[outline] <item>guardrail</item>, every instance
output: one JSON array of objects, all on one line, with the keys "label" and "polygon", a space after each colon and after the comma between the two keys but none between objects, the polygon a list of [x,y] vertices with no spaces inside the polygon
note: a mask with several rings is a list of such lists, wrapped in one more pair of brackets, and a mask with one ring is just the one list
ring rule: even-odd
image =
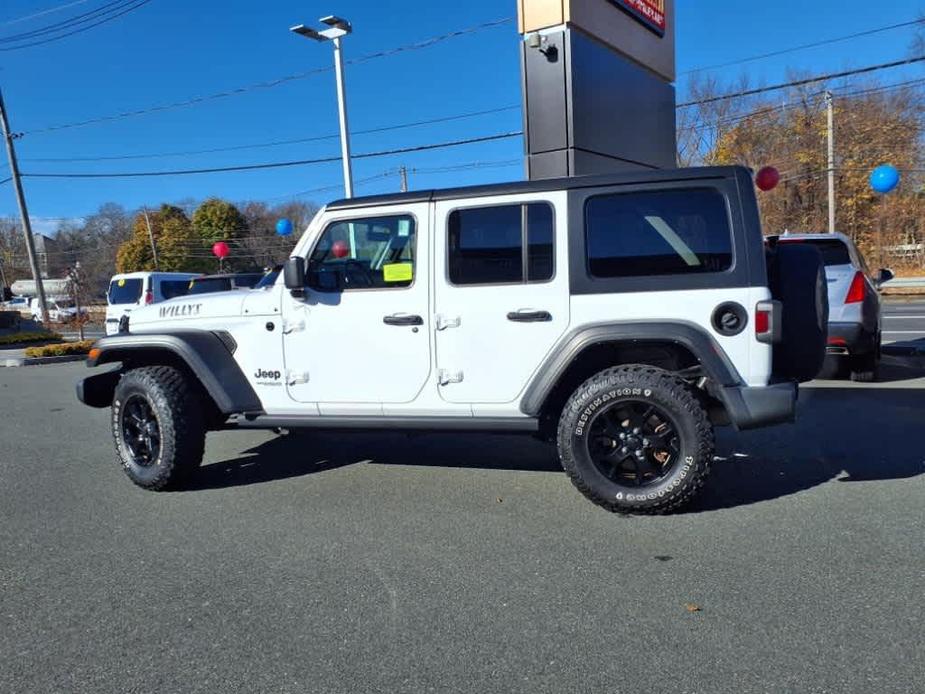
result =
[{"label": "guardrail", "polygon": [[898,288],[925,288],[925,277],[905,277],[901,278],[895,278],[891,280],[883,285],[883,289]]}]

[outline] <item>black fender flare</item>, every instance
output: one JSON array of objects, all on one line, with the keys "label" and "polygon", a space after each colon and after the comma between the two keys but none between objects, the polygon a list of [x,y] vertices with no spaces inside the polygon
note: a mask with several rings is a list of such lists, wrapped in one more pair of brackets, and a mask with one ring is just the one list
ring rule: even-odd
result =
[{"label": "black fender flare", "polygon": [[[125,334],[104,338],[95,343],[93,352],[86,364],[91,367],[129,360],[135,357],[141,361],[148,361],[159,353],[167,353],[183,362],[198,380],[223,414],[263,413],[263,406],[232,354],[236,346],[230,335],[200,330],[185,330],[151,334]],[[105,407],[111,405],[113,392],[118,381],[118,372],[108,372],[82,380],[77,385],[78,398],[85,404],[95,407]]]},{"label": "black fender flare", "polygon": [[538,416],[546,399],[565,372],[582,351],[596,344],[615,342],[629,343],[662,342],[674,343],[686,348],[696,357],[705,371],[716,385],[722,387],[741,386],[742,378],[715,339],[695,324],[681,321],[669,322],[647,322],[625,321],[585,326],[564,336],[559,342],[536,374],[523,395],[520,406],[523,413],[532,416]]},{"label": "black fender flare", "polygon": [[563,337],[540,368],[527,388],[521,402],[521,412],[530,416],[539,416],[547,398],[570,366],[583,350],[596,344],[612,342],[625,343],[665,342],[680,345],[692,353],[714,385],[712,391],[725,408],[731,422],[739,431],[794,421],[798,392],[797,385],[791,381],[760,387],[748,387],[714,337],[695,324],[683,321],[661,322],[656,323],[627,321],[597,324],[583,327]]}]

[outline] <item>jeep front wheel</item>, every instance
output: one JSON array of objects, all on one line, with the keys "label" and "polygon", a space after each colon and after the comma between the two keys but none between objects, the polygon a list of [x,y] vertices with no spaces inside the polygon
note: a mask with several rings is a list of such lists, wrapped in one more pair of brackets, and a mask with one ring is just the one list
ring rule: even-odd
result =
[{"label": "jeep front wheel", "polygon": [[673,511],[690,501],[703,485],[712,461],[714,445],[713,431],[706,412],[687,383],[667,371],[647,366],[627,366],[605,370],[588,380],[573,393],[561,416],[558,431],[558,449],[562,464],[575,486],[593,502],[613,512],[632,514],[659,514]]},{"label": "jeep front wheel", "polygon": [[117,451],[124,471],[135,484],[143,488],[156,491],[176,486],[189,472],[200,464],[203,456],[206,430],[202,415],[202,408],[196,393],[182,372],[168,366],[154,366],[130,370],[123,375],[115,390],[112,408],[112,429]]}]

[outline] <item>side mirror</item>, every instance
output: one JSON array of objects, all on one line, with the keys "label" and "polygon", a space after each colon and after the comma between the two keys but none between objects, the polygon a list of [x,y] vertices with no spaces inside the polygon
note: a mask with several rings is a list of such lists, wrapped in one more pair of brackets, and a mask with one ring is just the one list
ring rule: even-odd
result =
[{"label": "side mirror", "polygon": [[294,296],[298,296],[304,293],[305,285],[305,260],[301,257],[292,257],[287,260],[283,268],[284,282],[285,286]]},{"label": "side mirror", "polygon": [[877,280],[878,284],[883,284],[892,280],[895,276],[891,270],[887,269],[880,269],[878,274],[878,278]]},{"label": "side mirror", "polygon": [[340,267],[330,267],[320,269],[311,273],[312,287],[321,292],[330,293],[339,293],[344,291],[346,285],[345,280],[345,275]]}]

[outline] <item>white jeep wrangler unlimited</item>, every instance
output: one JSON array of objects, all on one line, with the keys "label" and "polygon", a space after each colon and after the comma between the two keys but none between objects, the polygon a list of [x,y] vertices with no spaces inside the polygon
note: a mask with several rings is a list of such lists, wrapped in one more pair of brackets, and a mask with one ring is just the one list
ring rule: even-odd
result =
[{"label": "white jeep wrangler unlimited", "polygon": [[713,425],[731,425],[744,429],[793,421],[798,382],[815,376],[825,354],[827,307],[823,267],[817,250],[797,245],[768,250],[763,242],[751,173],[742,168],[707,168],[586,177],[412,193],[338,201],[318,212],[275,284],[251,291],[182,297],[139,309],[122,321],[119,334],[97,342],[88,365],[119,364],[78,384],[78,398],[90,407],[112,407],[112,429],[122,466],[134,483],[154,491],[178,484],[202,460],[206,431],[234,428],[288,429],[305,428],[529,433],[557,443],[562,464],[579,490],[600,506],[623,513],[662,513],[683,505],[702,487],[713,458]]}]

